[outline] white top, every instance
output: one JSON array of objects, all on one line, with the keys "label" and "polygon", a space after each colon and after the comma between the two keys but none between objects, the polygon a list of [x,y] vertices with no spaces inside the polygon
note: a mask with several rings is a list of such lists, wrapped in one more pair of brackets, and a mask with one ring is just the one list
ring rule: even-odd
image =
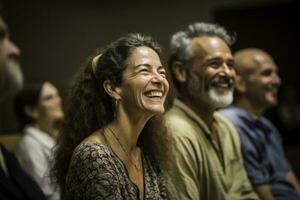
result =
[{"label": "white top", "polygon": [[46,196],[48,200],[60,200],[59,190],[55,186],[51,184],[51,182],[49,174],[51,166],[53,157],[53,149],[55,145],[54,139],[46,133],[32,126],[27,126],[24,130],[24,135],[22,138],[15,151],[16,156],[25,172],[31,176],[35,180],[42,190]]}]

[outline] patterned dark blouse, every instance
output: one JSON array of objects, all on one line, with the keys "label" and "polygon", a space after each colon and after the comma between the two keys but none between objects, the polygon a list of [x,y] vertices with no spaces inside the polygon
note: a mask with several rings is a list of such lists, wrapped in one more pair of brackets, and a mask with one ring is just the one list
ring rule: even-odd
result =
[{"label": "patterned dark blouse", "polygon": [[[98,200],[102,199],[109,200],[118,200],[122,199],[127,200],[135,200],[139,199],[139,192],[138,188],[130,179],[126,168],[122,161],[105,145],[94,142],[84,142],[76,149],[72,157],[66,181],[66,199],[83,200]],[[142,155],[142,160],[144,175],[144,199],[155,200],[167,199],[167,195],[164,181],[161,175],[154,170],[149,160],[145,155]]]}]

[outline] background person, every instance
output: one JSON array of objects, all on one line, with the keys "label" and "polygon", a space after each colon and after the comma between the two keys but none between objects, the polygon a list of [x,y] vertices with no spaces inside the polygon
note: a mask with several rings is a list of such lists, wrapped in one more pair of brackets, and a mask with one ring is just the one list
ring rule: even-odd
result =
[{"label": "background person", "polygon": [[[42,200],[46,199],[43,193],[34,181],[23,171],[13,153],[9,152],[5,147],[0,144],[0,200],[9,200],[13,199],[20,200]],[[9,33],[5,22],[2,17],[2,11],[0,7],[0,104],[1,108],[0,115],[6,116],[2,106],[8,104],[1,104],[6,101],[8,96],[11,97],[11,91],[7,84],[8,83],[6,78],[10,76],[9,83],[17,83],[19,79],[18,72],[22,72],[17,70],[16,73],[12,73],[8,75],[8,71],[15,71],[8,68],[12,66],[8,63],[16,63],[15,58],[19,56],[20,52],[19,48],[11,41],[9,37]],[[4,127],[4,122],[0,116],[0,127]],[[13,112],[12,105],[10,108],[10,112]],[[19,125],[14,124],[15,128]],[[9,114],[5,117],[9,118]],[[1,131],[5,129],[0,128]],[[0,134],[4,132],[0,132]]]},{"label": "background person", "polygon": [[175,153],[172,168],[169,172],[169,189],[174,196],[173,199],[209,199],[213,200],[236,199],[258,199],[252,188],[245,171],[240,150],[240,145],[238,136],[233,126],[226,119],[216,112],[216,109],[224,107],[232,103],[235,75],[234,62],[229,45],[234,42],[234,38],[230,36],[224,28],[216,24],[204,23],[193,23],[183,30],[176,32],[171,39],[169,65],[174,83],[178,91],[178,98],[174,100],[172,108],[167,112],[165,117],[167,126],[171,133],[173,141],[173,146]]},{"label": "background person", "polygon": [[265,200],[277,199],[284,200],[292,200],[300,199],[300,187],[299,182],[285,157],[281,139],[279,132],[269,120],[262,116],[267,109],[277,104],[277,94],[281,81],[278,75],[278,69],[273,59],[268,53],[263,50],[254,48],[249,48],[238,51],[234,55],[236,70],[238,74],[236,84],[236,97],[233,105],[220,111],[225,116],[235,125],[240,137],[245,166],[249,178],[260,197]]},{"label": "background person", "polygon": [[55,200],[61,199],[58,189],[51,182],[49,173],[53,160],[53,148],[56,144],[57,128],[56,126],[57,122],[63,118],[63,114],[61,100],[58,91],[54,85],[48,82],[44,82],[42,83],[33,85],[26,87],[17,94],[15,102],[16,111],[20,120],[20,123],[24,129],[23,130],[23,135],[19,143],[16,148],[15,153],[22,167],[37,183],[41,188],[48,199]]}]

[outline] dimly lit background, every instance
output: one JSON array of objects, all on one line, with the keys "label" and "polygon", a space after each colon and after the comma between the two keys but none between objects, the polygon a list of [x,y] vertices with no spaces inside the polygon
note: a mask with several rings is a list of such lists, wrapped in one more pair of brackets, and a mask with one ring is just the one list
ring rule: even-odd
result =
[{"label": "dimly lit background", "polygon": [[[153,36],[165,47],[165,57],[167,59],[169,36],[183,26],[196,21],[215,22],[225,26],[228,30],[237,34],[237,42],[233,47],[233,51],[243,48],[252,47],[263,48],[273,56],[278,66],[283,85],[281,88],[291,85],[295,86],[297,94],[300,86],[299,75],[300,68],[299,29],[300,7],[298,1],[278,0],[187,0],[182,1],[134,0],[119,1],[115,0],[105,1],[96,0],[74,1],[59,0],[37,1],[29,0],[25,1],[15,0],[3,0],[6,21],[10,30],[12,40],[19,46],[22,51],[21,61],[26,83],[47,80],[53,83],[64,93],[72,76],[78,67],[85,64],[88,57],[95,49],[103,47],[116,38],[128,32],[143,32]],[[278,119],[277,108],[269,110],[267,115],[281,131],[285,146],[300,146],[299,129],[292,133],[286,131]],[[298,152],[292,149],[293,153],[289,154],[293,160],[300,160]],[[280,101],[285,100],[281,90],[280,95]]]}]

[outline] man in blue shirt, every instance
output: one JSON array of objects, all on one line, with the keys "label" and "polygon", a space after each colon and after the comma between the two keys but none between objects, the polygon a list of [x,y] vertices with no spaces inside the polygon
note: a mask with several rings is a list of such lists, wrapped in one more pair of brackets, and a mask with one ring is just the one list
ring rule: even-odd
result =
[{"label": "man in blue shirt", "polygon": [[293,200],[300,199],[300,184],[285,157],[281,139],[279,132],[271,122],[262,116],[266,109],[277,104],[277,94],[281,81],[277,73],[277,67],[270,55],[261,49],[251,49],[241,50],[234,54],[235,65],[237,74],[236,81],[236,91],[234,105],[219,111],[234,124],[240,136],[245,167],[249,178],[260,197],[265,200]]}]

